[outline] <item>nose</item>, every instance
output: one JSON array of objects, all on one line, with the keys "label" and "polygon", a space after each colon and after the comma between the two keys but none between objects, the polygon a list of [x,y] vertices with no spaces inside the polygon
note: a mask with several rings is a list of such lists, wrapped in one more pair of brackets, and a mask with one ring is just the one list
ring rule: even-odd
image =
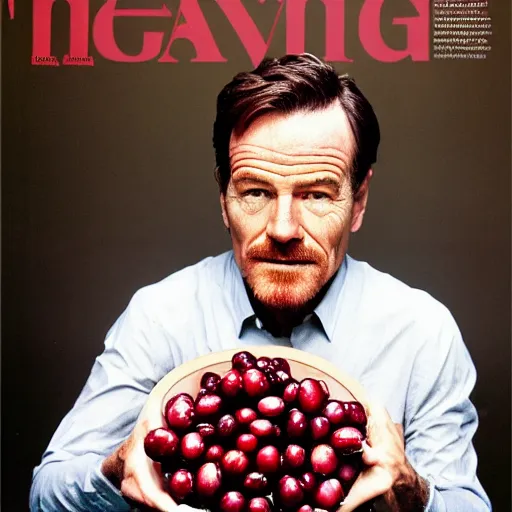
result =
[{"label": "nose", "polygon": [[273,206],[270,218],[267,225],[267,235],[276,241],[283,244],[295,240],[301,240],[303,237],[303,232],[300,220],[300,214],[297,208],[297,204],[293,200],[292,195],[278,196]]}]

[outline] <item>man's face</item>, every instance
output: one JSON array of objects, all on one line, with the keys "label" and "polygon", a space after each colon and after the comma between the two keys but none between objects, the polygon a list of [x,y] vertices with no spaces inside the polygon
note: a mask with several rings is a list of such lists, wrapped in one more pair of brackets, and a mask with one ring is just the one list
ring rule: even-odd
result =
[{"label": "man's face", "polygon": [[230,142],[231,177],[225,195],[220,195],[224,222],[230,231],[235,258],[243,276],[255,296],[264,306],[281,309],[295,309],[301,307],[314,298],[339,267],[346,251],[350,232],[357,231],[361,225],[366,203],[369,175],[354,199],[351,188],[350,171],[355,143],[349,122],[341,106],[337,103],[327,109],[319,111],[289,114],[269,114],[258,119],[238,138],[233,135]]}]

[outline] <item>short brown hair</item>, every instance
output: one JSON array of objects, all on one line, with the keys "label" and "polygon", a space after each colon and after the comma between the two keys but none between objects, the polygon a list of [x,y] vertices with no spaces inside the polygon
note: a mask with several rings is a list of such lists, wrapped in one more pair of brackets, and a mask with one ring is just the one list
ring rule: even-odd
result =
[{"label": "short brown hair", "polygon": [[265,114],[276,112],[284,114],[307,110],[312,111],[328,107],[335,101],[339,101],[349,120],[356,143],[356,149],[351,170],[353,192],[357,190],[377,157],[377,151],[380,140],[380,131],[378,121],[371,105],[356,85],[353,79],[346,75],[339,76],[333,67],[310,54],[299,54],[264,60],[254,71],[238,73],[222,90],[217,99],[217,113],[213,131],[213,142],[217,166],[215,175],[221,191],[225,193],[230,179],[229,148],[230,139],[233,132],[238,135],[244,132],[254,120]]}]

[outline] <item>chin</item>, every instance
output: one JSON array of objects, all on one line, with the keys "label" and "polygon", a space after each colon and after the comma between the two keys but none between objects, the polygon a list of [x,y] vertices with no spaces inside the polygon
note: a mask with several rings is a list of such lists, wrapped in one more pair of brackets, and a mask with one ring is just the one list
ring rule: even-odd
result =
[{"label": "chin", "polygon": [[282,271],[272,270],[274,271],[256,272],[251,275],[247,276],[247,281],[256,299],[265,306],[273,309],[290,310],[294,310],[302,308],[318,294],[322,287],[323,280],[320,277],[318,271],[314,272],[295,271],[287,270]]}]

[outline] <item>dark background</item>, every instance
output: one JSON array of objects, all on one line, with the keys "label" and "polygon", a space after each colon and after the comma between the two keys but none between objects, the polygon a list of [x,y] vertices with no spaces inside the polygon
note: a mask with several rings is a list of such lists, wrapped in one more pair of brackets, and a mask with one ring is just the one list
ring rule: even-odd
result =
[{"label": "dark background", "polygon": [[[228,249],[230,244],[221,222],[211,140],[216,95],[235,73],[253,67],[241,43],[213,0],[200,2],[226,63],[189,63],[195,52],[187,41],[175,42],[172,53],[180,63],[121,64],[103,60],[90,42],[90,54],[96,58],[95,67],[39,67],[30,65],[32,38],[31,2],[17,2],[15,20],[8,20],[6,2],[2,3],[2,108],[2,510],[26,511],[31,475],[61,418],[72,406],[87,377],[95,357],[102,351],[104,335],[136,290],[202,258]],[[493,21],[492,50],[485,61],[439,61],[384,64],[372,60],[359,45],[356,28],[361,1],[346,2],[346,50],[355,63],[335,65],[340,72],[351,72],[379,115],[383,137],[363,230],[353,238],[350,253],[414,286],[425,289],[449,307],[459,324],[480,376],[473,397],[482,422],[474,442],[479,455],[479,476],[498,512],[510,511],[510,4],[492,0],[490,10]],[[172,30],[166,19],[140,19],[116,21],[116,40],[127,53],[139,53],[143,30]],[[313,0],[307,12],[307,51],[324,56],[324,12],[320,2]],[[52,53],[60,58],[68,51],[68,4],[60,0],[54,6]],[[387,41],[397,47],[404,43],[404,30],[391,26],[390,17],[415,15],[409,2],[387,1],[382,28]],[[262,32],[267,35],[275,10],[275,3],[245,2]],[[268,55],[284,54],[284,24],[280,23]],[[134,7],[160,7],[162,2],[129,2]],[[102,2],[91,1],[91,18]],[[166,2],[175,14],[176,2]]]}]

